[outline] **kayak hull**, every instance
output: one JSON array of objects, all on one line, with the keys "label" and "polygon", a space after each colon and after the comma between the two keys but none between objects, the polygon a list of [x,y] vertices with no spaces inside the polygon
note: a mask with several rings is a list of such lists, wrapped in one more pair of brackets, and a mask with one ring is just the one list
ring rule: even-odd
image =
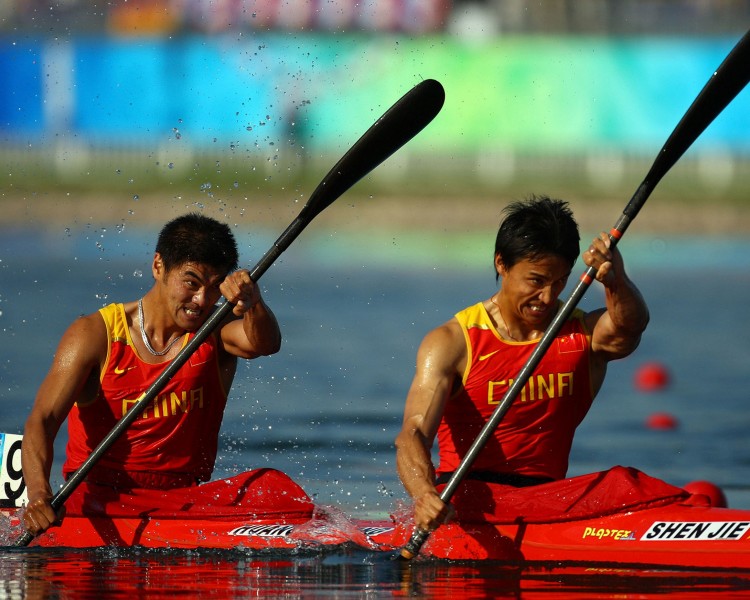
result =
[{"label": "kayak hull", "polygon": [[[600,565],[647,565],[653,567],[701,569],[750,569],[750,511],[690,506],[658,508],[588,520],[543,524],[446,524],[431,534],[421,551],[420,556],[456,560],[495,560],[514,564],[541,563]],[[353,544],[372,551],[397,552],[408,540],[412,531],[410,524],[391,520],[353,520],[321,511],[308,520],[251,520],[242,516],[191,520],[155,518],[66,517],[62,526],[53,528],[32,542],[31,547],[91,548],[103,546],[190,549],[296,550]]]},{"label": "kayak hull", "polygon": [[[492,560],[517,565],[536,563],[596,566],[633,565],[675,569],[750,570],[750,510],[711,507],[702,496],[686,496],[680,500],[660,505],[583,518],[564,518],[544,523],[521,517],[509,522],[459,522],[443,525],[430,535],[420,552],[420,557],[457,560]],[[313,505],[306,496],[300,498],[298,485],[277,476],[278,472],[268,471],[275,476],[274,485],[288,485],[262,512],[231,504],[197,505],[180,496],[179,508],[139,509],[131,513],[123,509],[120,514],[87,514],[83,511],[68,512],[61,526],[54,527],[32,541],[31,547],[89,548],[102,546],[189,549],[237,549],[245,551],[298,550],[353,545],[372,551],[397,553],[409,540],[414,528],[407,514],[383,519],[352,519],[338,510]],[[217,498],[217,490],[236,490],[237,478],[210,483],[195,489],[211,491],[211,499]],[[16,528],[21,518],[18,509],[3,511]],[[280,497],[288,504],[275,511]],[[158,492],[162,498],[168,498],[171,492]],[[242,480],[245,484],[251,479],[247,473]],[[258,478],[262,488],[265,478]],[[105,512],[114,512],[109,505]]]}]

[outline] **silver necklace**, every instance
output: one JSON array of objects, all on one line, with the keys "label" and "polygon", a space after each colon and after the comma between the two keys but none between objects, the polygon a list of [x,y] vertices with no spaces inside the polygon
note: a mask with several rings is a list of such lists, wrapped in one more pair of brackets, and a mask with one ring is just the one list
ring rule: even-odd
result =
[{"label": "silver necklace", "polygon": [[156,356],[161,356],[165,355],[178,340],[182,339],[183,336],[181,335],[174,339],[161,351],[156,351],[151,345],[144,326],[144,316],[142,302],[142,297],[138,302],[138,313],[140,329],[142,340],[147,350],[152,354]]},{"label": "silver necklace", "polygon": [[507,324],[502,314],[499,304],[495,300],[495,295],[491,296],[491,301],[498,309],[499,315],[502,321],[508,336],[512,341],[519,342],[519,340],[514,337],[511,333]]}]

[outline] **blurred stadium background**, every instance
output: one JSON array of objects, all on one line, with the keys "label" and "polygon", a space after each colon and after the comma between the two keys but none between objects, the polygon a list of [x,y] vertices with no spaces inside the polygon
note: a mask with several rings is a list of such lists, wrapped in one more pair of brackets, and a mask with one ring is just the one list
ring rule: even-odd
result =
[{"label": "blurred stadium background", "polygon": [[[0,202],[36,198],[73,200],[100,193],[102,204],[148,196],[183,194],[217,203],[240,197],[275,199],[305,198],[332,164],[396,99],[423,78],[436,78],[445,86],[445,109],[422,134],[354,189],[353,193],[473,199],[514,197],[536,191],[580,199],[629,199],[674,126],[717,66],[750,25],[750,1],[743,0],[217,0],[0,0],[0,162]],[[750,176],[750,94],[746,89],[706,132],[658,189],[674,201],[699,205],[705,201],[744,208]]]}]

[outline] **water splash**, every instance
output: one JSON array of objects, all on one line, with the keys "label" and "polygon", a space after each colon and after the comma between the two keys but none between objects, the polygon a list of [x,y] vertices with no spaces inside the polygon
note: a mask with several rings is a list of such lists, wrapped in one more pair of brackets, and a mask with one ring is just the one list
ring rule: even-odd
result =
[{"label": "water splash", "polygon": [[2,509],[0,512],[0,546],[12,546],[18,538],[23,535],[25,531],[21,523],[20,515],[16,509],[10,509],[12,512]]},{"label": "water splash", "polygon": [[377,549],[377,545],[352,521],[348,515],[338,508],[331,506],[323,506],[317,505],[311,520],[300,526],[296,526],[290,535],[292,539],[298,540],[302,545],[323,545],[352,543],[367,549]]}]

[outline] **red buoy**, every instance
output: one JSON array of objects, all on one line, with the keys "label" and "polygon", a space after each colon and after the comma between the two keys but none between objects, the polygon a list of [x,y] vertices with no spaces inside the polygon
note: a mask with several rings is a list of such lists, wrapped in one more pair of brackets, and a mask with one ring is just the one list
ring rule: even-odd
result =
[{"label": "red buoy", "polygon": [[728,507],[728,503],[725,495],[722,489],[718,486],[708,481],[698,480],[689,483],[682,488],[694,495],[701,495],[706,496],[709,500],[710,506],[724,508]]},{"label": "red buoy", "polygon": [[679,424],[677,418],[670,414],[665,412],[658,412],[650,415],[646,421],[646,425],[649,429],[662,430],[673,430],[677,428]]},{"label": "red buoy", "polygon": [[665,389],[670,384],[670,376],[668,371],[665,366],[657,362],[650,362],[643,365],[638,369],[635,375],[635,385],[638,390],[646,392],[652,392]]}]

